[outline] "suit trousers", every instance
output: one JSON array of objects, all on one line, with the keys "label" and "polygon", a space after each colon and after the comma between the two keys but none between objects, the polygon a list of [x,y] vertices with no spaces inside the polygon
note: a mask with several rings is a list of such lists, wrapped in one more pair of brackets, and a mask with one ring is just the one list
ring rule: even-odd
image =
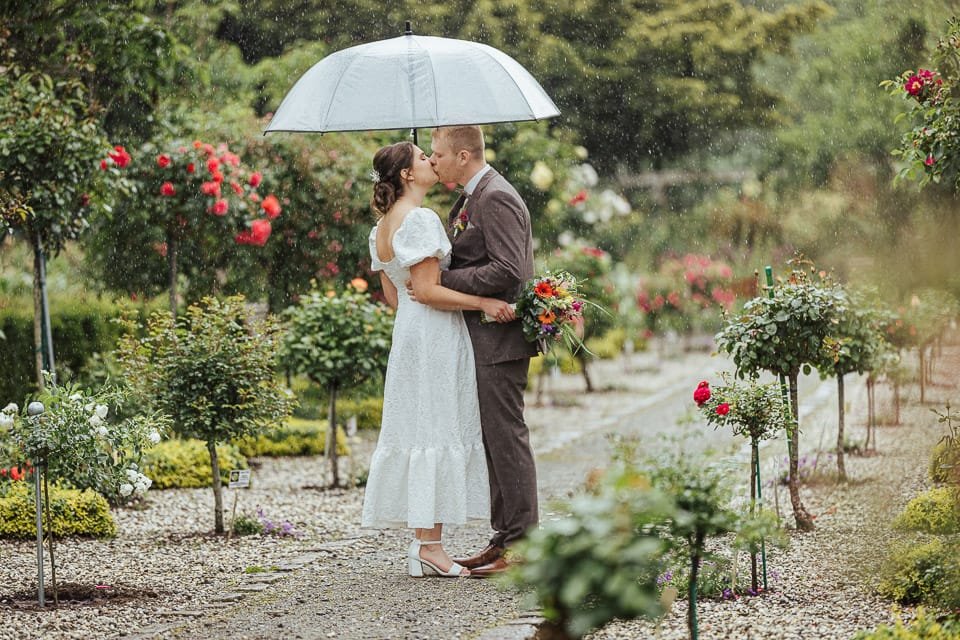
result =
[{"label": "suit trousers", "polygon": [[482,433],[489,475],[491,498],[491,527],[496,531],[489,544],[505,547],[522,537],[529,528],[537,525],[539,521],[536,470],[527,427],[524,421],[524,390],[527,383],[529,357],[507,362],[476,366]]}]

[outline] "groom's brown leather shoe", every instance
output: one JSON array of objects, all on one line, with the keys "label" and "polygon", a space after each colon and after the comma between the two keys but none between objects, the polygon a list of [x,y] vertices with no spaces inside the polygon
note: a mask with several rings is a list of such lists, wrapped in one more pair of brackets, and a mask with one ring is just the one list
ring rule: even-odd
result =
[{"label": "groom's brown leather shoe", "polygon": [[453,561],[468,569],[472,569],[478,567],[490,564],[502,556],[505,548],[493,545],[489,545],[477,554],[473,556],[465,558],[454,558]]},{"label": "groom's brown leather shoe", "polygon": [[512,565],[505,556],[500,556],[491,563],[470,569],[469,577],[476,578],[485,578],[506,572]]}]

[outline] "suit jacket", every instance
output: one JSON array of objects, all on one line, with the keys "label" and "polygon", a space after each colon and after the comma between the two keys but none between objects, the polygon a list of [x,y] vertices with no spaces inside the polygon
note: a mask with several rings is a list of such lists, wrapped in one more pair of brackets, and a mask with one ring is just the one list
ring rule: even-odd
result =
[{"label": "suit jacket", "polygon": [[[461,196],[451,211],[448,220],[451,236],[454,221],[464,208],[469,219],[467,228],[452,238],[452,260],[449,270],[441,273],[441,285],[461,292],[515,302],[518,298],[523,286],[534,275],[533,246],[530,213],[517,191],[504,177],[491,168],[482,177],[470,197]],[[476,363],[486,365],[530,357],[537,354],[536,344],[525,341],[520,321],[503,324],[481,322],[482,311],[464,311],[464,316],[474,348]]]}]

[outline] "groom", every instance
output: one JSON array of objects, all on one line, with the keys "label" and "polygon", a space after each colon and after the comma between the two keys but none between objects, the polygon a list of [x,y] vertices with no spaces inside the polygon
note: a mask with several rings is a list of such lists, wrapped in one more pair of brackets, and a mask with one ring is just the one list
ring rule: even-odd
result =
[{"label": "groom", "polygon": [[[482,431],[491,490],[491,525],[495,532],[487,547],[472,557],[455,560],[471,570],[471,577],[485,577],[505,571],[510,566],[503,552],[539,522],[536,471],[523,411],[529,361],[537,352],[535,345],[525,340],[520,322],[482,323],[480,312],[463,312],[474,349]],[[450,269],[441,273],[441,285],[458,291],[516,302],[524,283],[533,277],[533,246],[530,215],[517,190],[485,161],[483,133],[478,125],[434,128],[430,161],[441,182],[461,184],[464,191],[449,214],[449,233],[453,248]]]}]

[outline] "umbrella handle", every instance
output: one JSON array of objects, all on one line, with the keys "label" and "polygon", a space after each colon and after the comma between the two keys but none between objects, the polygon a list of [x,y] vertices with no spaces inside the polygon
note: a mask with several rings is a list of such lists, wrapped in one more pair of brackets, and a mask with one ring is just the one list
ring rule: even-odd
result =
[{"label": "umbrella handle", "polygon": [[413,35],[411,20],[407,20],[406,22],[405,20],[405,30],[404,35]]}]

